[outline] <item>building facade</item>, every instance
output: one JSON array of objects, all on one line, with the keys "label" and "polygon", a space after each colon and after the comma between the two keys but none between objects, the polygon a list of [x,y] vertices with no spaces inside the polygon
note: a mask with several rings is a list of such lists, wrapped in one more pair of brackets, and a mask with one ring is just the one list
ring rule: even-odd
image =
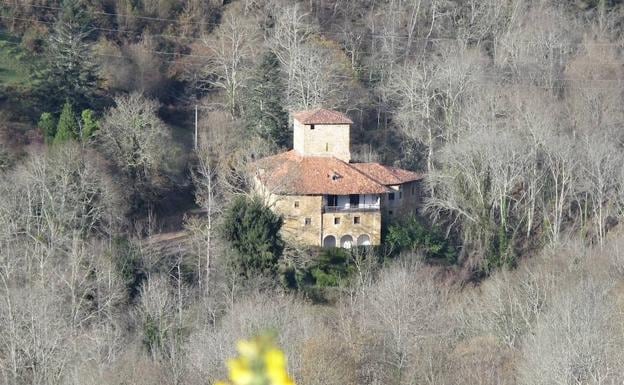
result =
[{"label": "building facade", "polygon": [[270,207],[284,218],[283,235],[288,241],[304,245],[349,248],[353,246],[380,245],[382,228],[394,220],[415,213],[419,205],[420,189],[423,174],[375,163],[351,163],[350,146],[350,129],[353,122],[343,113],[322,109],[293,113],[293,150],[261,159],[254,164],[255,179],[258,192],[264,196]]}]

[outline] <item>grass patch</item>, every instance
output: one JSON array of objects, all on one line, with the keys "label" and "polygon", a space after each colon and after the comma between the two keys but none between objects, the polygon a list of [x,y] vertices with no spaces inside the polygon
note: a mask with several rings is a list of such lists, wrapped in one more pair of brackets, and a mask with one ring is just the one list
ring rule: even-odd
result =
[{"label": "grass patch", "polygon": [[4,32],[0,32],[0,84],[4,87],[30,87],[32,80],[31,64],[32,60],[22,47],[19,45],[20,41],[16,38],[9,35]]}]

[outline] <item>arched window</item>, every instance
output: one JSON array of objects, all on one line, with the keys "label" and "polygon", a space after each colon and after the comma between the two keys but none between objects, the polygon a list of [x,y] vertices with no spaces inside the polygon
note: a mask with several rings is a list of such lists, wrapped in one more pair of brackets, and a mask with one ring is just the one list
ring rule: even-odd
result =
[{"label": "arched window", "polygon": [[365,234],[361,234],[357,239],[357,245],[360,246],[370,246],[370,244],[371,244],[369,235]]},{"label": "arched window", "polygon": [[345,235],[341,237],[340,242],[340,246],[343,248],[350,249],[353,245],[353,239],[351,235]]},{"label": "arched window", "polygon": [[323,243],[323,247],[327,248],[331,248],[336,247],[336,239],[333,235],[329,235],[325,237]]}]

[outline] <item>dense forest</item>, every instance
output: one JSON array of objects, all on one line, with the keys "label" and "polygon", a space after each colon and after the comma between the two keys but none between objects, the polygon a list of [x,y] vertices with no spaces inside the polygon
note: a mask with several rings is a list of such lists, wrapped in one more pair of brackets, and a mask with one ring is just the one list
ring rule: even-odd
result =
[{"label": "dense forest", "polygon": [[[211,384],[227,376],[226,360],[235,354],[236,340],[272,332],[288,357],[288,370],[298,385],[398,384],[615,385],[624,380],[624,233],[620,229],[624,206],[624,3],[607,0],[0,0],[0,385],[97,384]],[[425,173],[422,215],[386,229],[382,246],[328,251],[284,243],[279,234],[281,220],[250,192],[250,166],[257,158],[290,148],[292,139],[290,112],[320,107],[343,111],[353,120],[352,147],[356,160],[382,162]]]}]

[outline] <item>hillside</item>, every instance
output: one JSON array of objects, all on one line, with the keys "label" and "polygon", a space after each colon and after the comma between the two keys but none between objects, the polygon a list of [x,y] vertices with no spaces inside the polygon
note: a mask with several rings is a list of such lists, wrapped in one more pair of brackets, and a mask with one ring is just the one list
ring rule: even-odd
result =
[{"label": "hillside", "polygon": [[[288,373],[298,385],[396,384],[591,385],[620,383],[624,377],[624,264],[621,222],[624,209],[624,42],[623,37],[624,5],[611,0],[481,0],[0,0],[0,385],[131,384],[211,385],[228,376],[226,363],[239,340],[272,333],[287,356]],[[259,159],[285,152],[273,158],[275,173],[297,185],[283,194],[289,208],[303,210],[311,190],[342,178],[342,194],[312,191],[334,211],[340,201],[382,215],[378,198],[396,199],[389,186],[407,183],[419,214],[377,224],[375,237],[349,237],[348,248],[319,247],[311,216],[280,216],[277,202],[258,195],[258,184],[274,174],[257,178]],[[299,129],[315,130],[326,151],[340,147],[341,160],[302,160],[301,151],[292,154],[294,116],[309,120],[311,110],[323,112]],[[284,233],[307,226],[317,247],[295,242]],[[302,183],[311,177],[328,177],[327,183]],[[354,227],[370,217],[345,217]],[[347,189],[363,180],[361,196]],[[332,235],[332,245],[345,245]]]}]

